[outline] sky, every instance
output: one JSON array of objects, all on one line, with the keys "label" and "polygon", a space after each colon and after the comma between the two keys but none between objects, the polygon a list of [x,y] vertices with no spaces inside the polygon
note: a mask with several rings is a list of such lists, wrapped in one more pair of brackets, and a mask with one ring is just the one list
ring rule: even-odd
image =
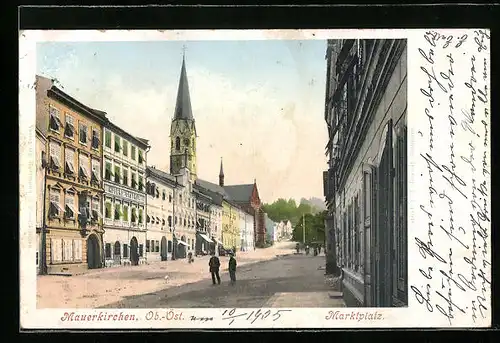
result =
[{"label": "sky", "polygon": [[193,114],[196,121],[198,178],[217,183],[221,158],[223,158],[226,185],[252,183],[256,179],[261,200],[269,204],[279,198],[293,198],[298,201],[302,198],[316,197],[323,198],[322,171],[327,168],[324,150],[328,138],[324,115],[326,64],[325,58],[326,40],[264,40],[259,41],[154,41],[120,42],[46,42],[37,44],[37,74],[56,79],[64,91],[86,105],[106,112],[111,121],[133,135],[150,140],[151,149],[147,157],[149,165],[168,171],[170,146],[169,133],[174,111],[183,53],[185,57]]}]

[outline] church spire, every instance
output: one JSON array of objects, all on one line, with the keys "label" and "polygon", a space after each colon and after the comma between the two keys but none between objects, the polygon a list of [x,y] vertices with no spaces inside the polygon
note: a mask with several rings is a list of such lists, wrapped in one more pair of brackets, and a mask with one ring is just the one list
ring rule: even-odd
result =
[{"label": "church spire", "polygon": [[224,178],[223,165],[222,156],[221,159],[220,167],[219,178],[219,184],[222,188],[224,185]]},{"label": "church spire", "polygon": [[174,120],[179,119],[189,120],[193,120],[192,110],[191,105],[188,82],[186,69],[185,62],[185,52],[184,50],[180,77],[179,82],[176,104],[174,115]]}]

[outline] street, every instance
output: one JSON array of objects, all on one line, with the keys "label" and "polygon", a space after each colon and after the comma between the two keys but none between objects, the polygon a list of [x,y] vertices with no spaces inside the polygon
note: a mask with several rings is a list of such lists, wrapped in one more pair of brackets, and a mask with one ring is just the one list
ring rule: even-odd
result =
[{"label": "street", "polygon": [[281,242],[270,248],[237,254],[237,282],[235,286],[230,286],[227,270],[228,257],[221,257],[221,285],[213,286],[208,269],[208,256],[196,258],[194,264],[189,264],[184,260],[162,262],[144,266],[112,268],[93,271],[86,274],[68,277],[62,276],[43,276],[38,278],[37,308],[71,307],[76,308],[144,308],[241,307],[339,307],[344,306],[340,296],[328,283],[324,273],[325,258],[323,254],[318,256],[293,255],[294,242]]}]

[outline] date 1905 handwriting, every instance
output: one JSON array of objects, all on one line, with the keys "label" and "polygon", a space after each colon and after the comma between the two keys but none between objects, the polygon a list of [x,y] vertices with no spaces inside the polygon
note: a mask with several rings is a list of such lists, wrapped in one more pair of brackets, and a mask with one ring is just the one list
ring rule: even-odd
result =
[{"label": "date 1905 handwriting", "polygon": [[229,320],[229,325],[233,324],[236,318],[238,318],[247,322],[253,324],[258,321],[264,321],[268,320],[275,321],[279,320],[284,312],[289,312],[292,310],[284,309],[277,310],[275,309],[261,310],[261,309],[245,311],[241,309],[232,308],[234,309],[227,309],[222,312],[222,320]]}]

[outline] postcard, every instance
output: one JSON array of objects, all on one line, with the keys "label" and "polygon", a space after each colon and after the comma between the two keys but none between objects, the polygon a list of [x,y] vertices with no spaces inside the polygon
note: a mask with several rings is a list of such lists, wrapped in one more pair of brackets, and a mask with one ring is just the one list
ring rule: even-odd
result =
[{"label": "postcard", "polygon": [[487,28],[469,29],[367,30],[22,31],[19,36],[20,256],[20,329],[167,329],[465,327],[491,327],[490,38]]}]

